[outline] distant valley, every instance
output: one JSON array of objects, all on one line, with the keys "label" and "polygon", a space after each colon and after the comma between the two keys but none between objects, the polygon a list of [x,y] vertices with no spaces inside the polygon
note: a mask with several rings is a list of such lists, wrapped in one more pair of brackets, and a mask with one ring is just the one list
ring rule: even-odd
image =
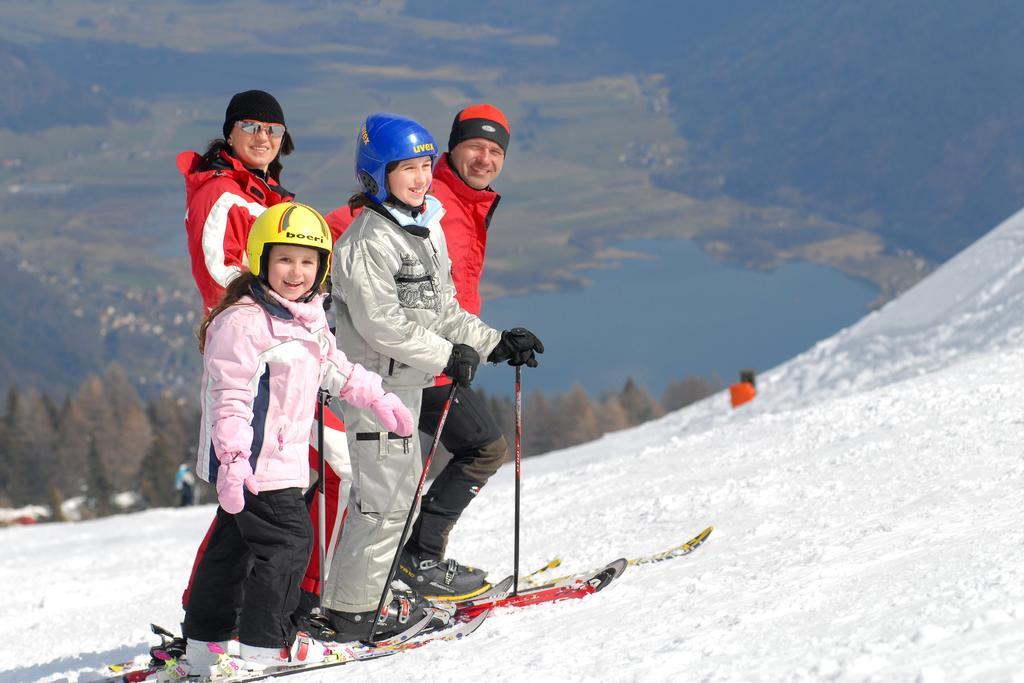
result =
[{"label": "distant valley", "polygon": [[[920,11],[824,9],[810,2],[791,3],[773,16],[750,1],[710,10],[697,3],[652,2],[648,12],[661,21],[629,22],[620,3],[597,0],[582,19],[569,3],[523,2],[523,19],[508,14],[504,3],[366,2],[116,4],[76,0],[58,3],[11,2],[0,35],[0,83],[23,96],[0,102],[0,283],[25,297],[4,297],[0,371],[5,379],[60,395],[117,358],[145,394],[172,387],[191,392],[199,363],[193,342],[199,306],[183,248],[183,189],[173,156],[217,136],[226,99],[241,89],[264,87],[281,98],[297,144],[282,181],[305,201],[327,212],[352,192],[352,140],[358,119],[373,110],[395,110],[417,117],[444,140],[453,114],[466,101],[488,100],[502,105],[513,124],[513,144],[498,189],[505,195],[490,237],[485,297],[585,286],[587,267],[621,258],[613,247],[618,240],[671,237],[692,240],[718,259],[756,270],[805,259],[868,281],[880,290],[880,302],[903,290],[1015,209],[1024,193],[1023,128],[1015,121],[1017,64],[1003,35],[981,30],[1016,8],[982,10],[965,24],[955,3],[909,3]],[[954,35],[966,61],[934,60],[935,41]],[[934,29],[896,45],[905,23]]]}]

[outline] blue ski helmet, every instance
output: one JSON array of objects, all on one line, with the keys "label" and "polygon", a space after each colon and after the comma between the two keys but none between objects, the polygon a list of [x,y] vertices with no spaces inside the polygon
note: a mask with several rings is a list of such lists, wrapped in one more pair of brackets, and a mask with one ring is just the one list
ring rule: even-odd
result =
[{"label": "blue ski helmet", "polygon": [[386,179],[388,165],[393,162],[430,155],[432,164],[437,159],[437,148],[434,138],[424,127],[414,120],[392,113],[380,112],[370,115],[360,127],[356,143],[356,158],[355,167],[356,177],[364,193],[376,203],[383,203],[389,194]]}]

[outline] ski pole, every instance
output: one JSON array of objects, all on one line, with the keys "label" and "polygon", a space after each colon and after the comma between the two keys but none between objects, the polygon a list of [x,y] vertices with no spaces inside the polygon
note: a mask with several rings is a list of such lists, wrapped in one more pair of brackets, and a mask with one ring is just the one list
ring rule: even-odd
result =
[{"label": "ski pole", "polygon": [[521,366],[517,365],[515,369],[515,499],[514,526],[514,576],[513,595],[518,595],[520,558],[520,522],[521,464],[522,420],[521,382],[522,376]]},{"label": "ski pole", "polygon": [[317,446],[318,450],[318,533],[319,555],[319,607],[323,608],[323,598],[327,569],[325,565],[326,553],[326,501],[325,486],[326,474],[325,469],[326,465],[324,450],[324,430],[325,390],[321,388],[318,392]]},{"label": "ski pole", "polygon": [[390,585],[397,571],[401,553],[422,495],[425,481],[431,462],[440,442],[441,434],[457,390],[457,382],[453,381],[441,413],[431,446],[424,463],[415,494],[401,534],[399,538],[399,543],[384,586],[375,614],[371,620],[368,642],[372,644],[376,642],[375,631],[377,620],[383,609],[390,589]]}]

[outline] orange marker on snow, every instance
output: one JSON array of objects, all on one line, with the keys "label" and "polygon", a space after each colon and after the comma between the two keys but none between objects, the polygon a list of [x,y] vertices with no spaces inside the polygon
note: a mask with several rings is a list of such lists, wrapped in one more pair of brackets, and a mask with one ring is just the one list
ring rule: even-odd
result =
[{"label": "orange marker on snow", "polygon": [[751,401],[756,396],[755,377],[755,370],[740,370],[740,382],[730,385],[730,398],[733,409]]}]

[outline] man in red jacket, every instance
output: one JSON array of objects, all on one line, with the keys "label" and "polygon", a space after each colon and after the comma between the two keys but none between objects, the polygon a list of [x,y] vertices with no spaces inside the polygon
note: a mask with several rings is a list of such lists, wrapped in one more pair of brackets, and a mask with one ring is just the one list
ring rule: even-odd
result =
[{"label": "man in red jacket", "polygon": [[[461,385],[442,432],[442,442],[453,457],[422,498],[421,511],[402,554],[399,577],[415,591],[430,597],[454,598],[477,593],[485,587],[484,572],[444,558],[448,535],[464,510],[508,456],[508,444],[480,397],[470,388]],[[501,174],[510,136],[510,127],[502,111],[489,104],[476,104],[461,110],[454,119],[448,145],[449,151],[438,160],[433,172],[432,192],[446,208],[442,223],[451,262],[457,300],[464,309],[479,316],[481,307],[479,284],[483,269],[488,228],[501,196],[490,185]],[[424,390],[419,430],[433,435],[449,391],[449,379],[441,375],[434,386]],[[517,348],[516,363],[535,365],[534,352],[544,352],[540,341],[525,329],[517,328],[509,333],[529,336],[508,341]],[[355,216],[346,204],[325,216],[336,240]]]}]

